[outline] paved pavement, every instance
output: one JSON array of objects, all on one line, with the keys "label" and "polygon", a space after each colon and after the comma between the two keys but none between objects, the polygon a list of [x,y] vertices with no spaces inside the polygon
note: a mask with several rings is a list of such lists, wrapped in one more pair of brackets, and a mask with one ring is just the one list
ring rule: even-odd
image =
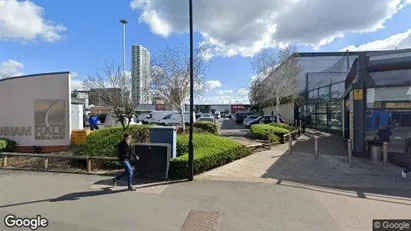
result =
[{"label": "paved pavement", "polygon": [[[34,217],[39,214],[49,220],[48,228],[37,230],[80,231],[113,230],[180,230],[191,210],[219,212],[217,230],[334,230],[371,230],[371,219],[376,218],[411,218],[411,191],[398,189],[386,191],[382,189],[373,191],[365,191],[361,189],[335,189],[315,187],[311,188],[296,184],[275,184],[263,182],[231,182],[197,179],[193,182],[182,182],[171,184],[161,184],[157,186],[141,181],[139,185],[140,189],[136,192],[125,192],[124,187],[108,188],[108,177],[70,174],[35,173],[0,170],[0,217],[4,217],[8,214],[13,214],[19,217]],[[2,219],[0,219],[0,230],[8,230],[3,226]],[[9,229],[13,230],[29,230],[27,229]]]},{"label": "paved pavement", "polygon": [[[295,152],[291,155],[286,155],[287,145],[274,147],[271,151],[261,152],[198,176],[193,182],[153,182],[137,180],[137,192],[125,192],[124,181],[119,187],[110,187],[110,177],[90,175],[46,173],[6,170],[0,170],[0,230],[9,230],[4,227],[3,218],[8,214],[13,214],[19,217],[34,217],[39,214],[49,220],[49,226],[41,230],[76,231],[119,230],[180,230],[191,210],[218,212],[217,230],[221,231],[278,230],[372,230],[372,219],[380,218],[395,219],[411,219],[411,181],[399,178],[399,168],[392,165],[386,167],[356,158],[353,163],[348,163],[342,155],[321,155],[320,159],[315,160],[312,154]],[[9,229],[13,230],[30,230],[28,229]]]},{"label": "paved pavement", "polygon": [[[400,167],[390,164],[384,167],[382,163],[373,163],[366,159],[354,157],[350,164],[346,155],[346,151],[339,148],[339,142],[343,144],[342,140],[338,141],[336,137],[328,136],[323,134],[321,137],[326,137],[325,140],[320,140],[320,157],[315,160],[313,152],[313,144],[310,145],[312,137],[302,135],[298,140],[293,142],[293,153],[289,155],[288,144],[276,146],[269,150],[256,153],[250,156],[236,161],[202,174],[199,178],[211,180],[215,179],[218,180],[258,182],[268,182],[287,181],[312,185],[332,187],[357,187],[380,188],[396,188],[411,189],[411,179],[402,179],[400,175],[402,169]],[[306,152],[301,152],[295,151],[295,147],[301,143],[304,143]],[[334,150],[331,155],[327,154],[324,150]]]}]

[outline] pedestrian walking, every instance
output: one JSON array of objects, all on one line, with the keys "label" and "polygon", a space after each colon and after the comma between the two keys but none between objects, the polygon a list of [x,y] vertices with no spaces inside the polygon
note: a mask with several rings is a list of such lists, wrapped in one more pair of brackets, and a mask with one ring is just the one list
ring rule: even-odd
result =
[{"label": "pedestrian walking", "polygon": [[91,114],[91,115],[88,120],[89,122],[90,130],[94,130],[94,129],[98,130],[99,129],[98,124],[99,120],[97,116],[95,114]]},{"label": "pedestrian walking", "polygon": [[136,159],[137,160],[139,160],[139,158],[135,153],[132,148],[131,143],[132,139],[131,135],[127,134],[124,134],[122,142],[117,145],[117,155],[121,164],[124,168],[124,172],[116,177],[112,179],[113,185],[114,186],[116,186],[117,180],[118,180],[126,176],[127,178],[128,190],[132,191],[136,191],[135,190],[132,185],[133,171],[133,170],[130,163],[132,157]]},{"label": "pedestrian walking", "polygon": [[407,175],[407,174],[411,172],[411,166],[409,167],[404,169],[401,173],[403,178],[405,179]]}]

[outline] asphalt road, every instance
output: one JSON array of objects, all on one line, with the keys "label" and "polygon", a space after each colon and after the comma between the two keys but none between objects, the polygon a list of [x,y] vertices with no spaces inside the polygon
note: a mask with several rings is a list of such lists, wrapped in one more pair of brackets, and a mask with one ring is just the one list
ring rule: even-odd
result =
[{"label": "asphalt road", "polygon": [[37,230],[73,231],[124,230],[134,231],[141,230],[180,230],[190,210],[211,211],[219,212],[218,230],[301,230],[305,229],[318,230],[342,230],[339,226],[326,211],[320,203],[313,199],[313,195],[301,190],[260,183],[243,183],[207,181],[184,182],[165,186],[160,190],[152,188],[144,192],[125,192],[120,188],[102,190],[95,187],[96,182],[103,182],[107,177],[80,175],[16,172],[5,172],[0,170],[1,177],[0,200],[0,230],[7,230],[3,222],[4,217],[10,213],[22,218],[30,218],[39,215],[48,220],[49,224],[47,228],[41,228]]},{"label": "asphalt road", "polygon": [[248,135],[249,131],[249,129],[245,129],[241,124],[237,124],[232,120],[222,120],[217,122],[220,128],[219,133],[220,135],[225,136],[244,136]]}]

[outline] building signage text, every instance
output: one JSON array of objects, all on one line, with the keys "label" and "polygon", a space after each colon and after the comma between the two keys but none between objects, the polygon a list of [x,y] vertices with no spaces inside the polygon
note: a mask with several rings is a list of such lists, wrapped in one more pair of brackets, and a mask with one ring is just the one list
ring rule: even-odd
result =
[{"label": "building signage text", "polygon": [[38,140],[58,140],[65,139],[66,131],[64,126],[36,126],[35,129],[35,139]]},{"label": "building signage text", "polygon": [[0,127],[0,137],[3,136],[7,137],[22,136],[31,136],[32,134],[32,128],[30,127]]}]

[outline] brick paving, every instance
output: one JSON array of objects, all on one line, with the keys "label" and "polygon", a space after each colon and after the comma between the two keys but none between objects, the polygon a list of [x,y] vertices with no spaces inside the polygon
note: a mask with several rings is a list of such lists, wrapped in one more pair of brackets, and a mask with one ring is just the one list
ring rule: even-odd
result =
[{"label": "brick paving", "polygon": [[[310,147],[306,146],[306,152],[296,151],[294,147],[298,147],[300,142],[309,143],[312,138],[304,135],[294,142],[292,155],[288,153],[288,145],[286,144],[273,147],[271,150],[263,151],[202,174],[198,179],[206,179],[236,181],[249,181],[268,182],[287,181],[312,185],[336,187],[358,187],[381,188],[396,188],[411,189],[411,179],[402,179],[400,175],[401,168],[391,164],[385,166],[381,163],[374,163],[366,159],[354,157],[350,164],[346,155],[346,151],[340,147],[345,143],[337,138],[326,134],[321,137],[327,137],[327,142],[322,142],[319,159],[315,159]],[[332,152],[330,155],[325,151]]]}]

